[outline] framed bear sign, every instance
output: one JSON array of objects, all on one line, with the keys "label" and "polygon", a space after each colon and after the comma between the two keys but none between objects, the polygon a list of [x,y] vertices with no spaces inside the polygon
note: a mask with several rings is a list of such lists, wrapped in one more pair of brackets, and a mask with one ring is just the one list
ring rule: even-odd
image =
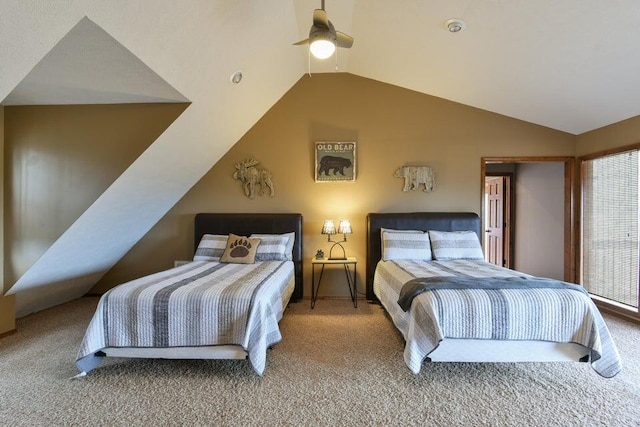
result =
[{"label": "framed bear sign", "polygon": [[356,142],[315,142],[315,182],[354,182],[356,177]]}]

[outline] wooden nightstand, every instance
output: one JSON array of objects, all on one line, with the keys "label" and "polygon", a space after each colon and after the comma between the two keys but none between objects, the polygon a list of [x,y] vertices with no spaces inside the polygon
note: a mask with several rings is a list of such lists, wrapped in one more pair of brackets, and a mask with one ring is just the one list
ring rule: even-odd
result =
[{"label": "wooden nightstand", "polygon": [[[354,307],[357,308],[356,270],[357,260],[355,257],[347,257],[346,259],[338,260],[332,260],[324,258],[320,259],[314,258],[311,260],[312,268],[312,289],[311,308],[314,308],[322,278],[325,266],[328,265],[339,265],[343,266],[347,280],[347,282]],[[315,279],[316,266],[321,266],[317,283]],[[353,266],[353,272],[351,272],[350,266]]]}]

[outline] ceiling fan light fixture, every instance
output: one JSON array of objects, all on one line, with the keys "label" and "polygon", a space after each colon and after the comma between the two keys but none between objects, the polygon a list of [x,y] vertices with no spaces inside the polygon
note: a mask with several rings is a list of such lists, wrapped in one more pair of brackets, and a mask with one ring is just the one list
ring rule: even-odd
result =
[{"label": "ceiling fan light fixture", "polygon": [[449,32],[454,33],[460,32],[466,28],[466,22],[461,19],[457,18],[453,18],[448,20],[445,22],[445,27]]},{"label": "ceiling fan light fixture", "polygon": [[314,57],[320,59],[324,59],[328,58],[333,55],[336,49],[335,43],[327,39],[323,38],[317,38],[311,43],[309,48]]}]

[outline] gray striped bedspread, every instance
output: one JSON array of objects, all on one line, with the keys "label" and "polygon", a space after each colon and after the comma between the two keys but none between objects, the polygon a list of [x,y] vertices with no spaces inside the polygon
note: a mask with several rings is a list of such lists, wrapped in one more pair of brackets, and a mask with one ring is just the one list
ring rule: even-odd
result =
[{"label": "gray striped bedspread", "polygon": [[410,310],[405,313],[397,302],[404,283],[414,279],[431,277],[496,278],[534,278],[529,275],[490,264],[479,260],[425,261],[382,261],[378,263],[374,279],[374,291],[405,339],[404,361],[413,373],[418,374],[424,360],[446,338],[501,340],[535,340],[566,343],[578,343],[589,349],[591,365],[596,372],[604,377],[614,377],[621,369],[619,355],[600,312],[587,294],[571,289],[526,288],[520,289],[442,289],[421,293],[414,298]]},{"label": "gray striped bedspread", "polygon": [[283,314],[282,294],[293,277],[294,269],[292,261],[268,261],[251,264],[234,264],[200,261],[196,261],[186,265],[140,278],[113,288],[102,296],[79,349],[76,364],[80,372],[87,372],[98,366],[103,358],[95,355],[102,349],[109,347],[124,347],[157,348],[226,345],[239,345],[247,352],[251,367],[261,376],[265,368],[267,348],[281,340],[278,323]]}]

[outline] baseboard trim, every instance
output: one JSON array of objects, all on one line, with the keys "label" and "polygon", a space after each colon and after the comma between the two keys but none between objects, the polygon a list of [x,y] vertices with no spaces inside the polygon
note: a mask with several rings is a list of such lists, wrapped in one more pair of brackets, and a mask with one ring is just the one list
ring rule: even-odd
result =
[{"label": "baseboard trim", "polygon": [[17,332],[17,329],[14,328],[14,329],[8,331],[0,334],[0,339],[4,338]]}]

